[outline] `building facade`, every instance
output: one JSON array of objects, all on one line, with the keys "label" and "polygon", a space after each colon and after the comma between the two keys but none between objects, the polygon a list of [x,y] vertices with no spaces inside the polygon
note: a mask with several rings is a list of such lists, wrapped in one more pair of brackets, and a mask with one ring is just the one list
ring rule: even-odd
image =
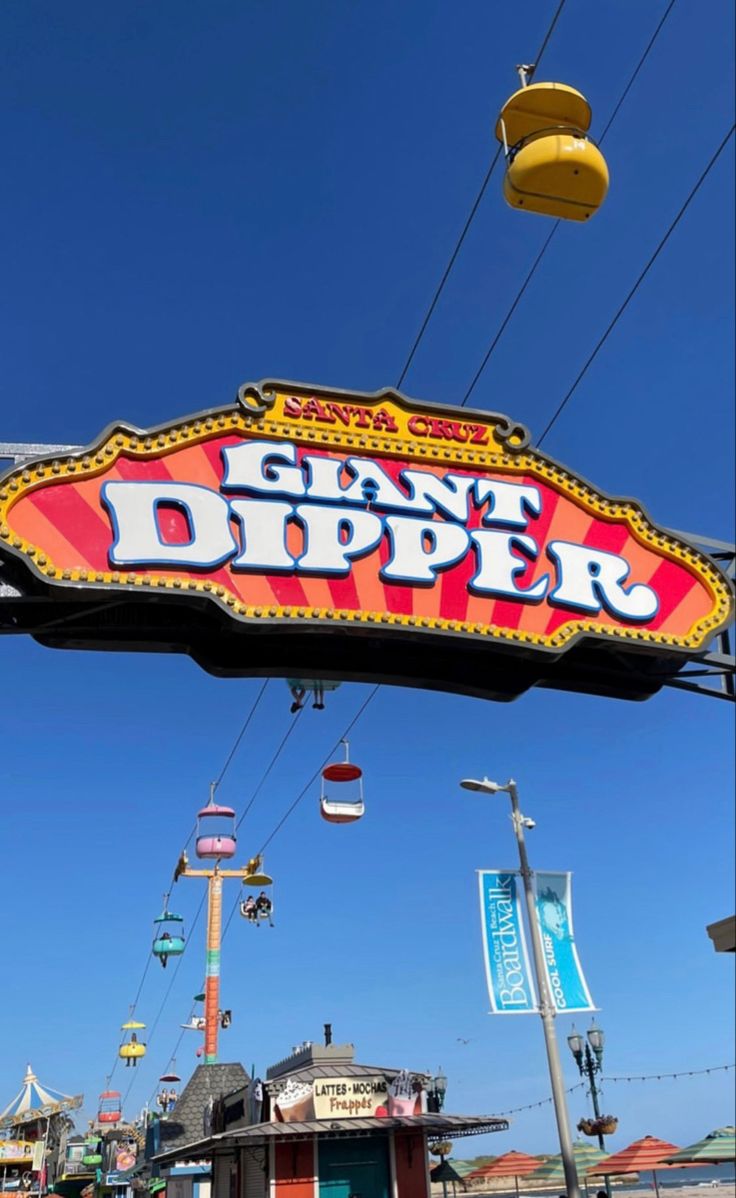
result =
[{"label": "building facade", "polygon": [[185,1155],[189,1161],[211,1164],[212,1198],[430,1198],[429,1146],[432,1142],[507,1129],[508,1121],[490,1116],[462,1116],[442,1113],[429,1075],[408,1070],[358,1064],[351,1044],[333,1045],[328,1035],[326,1044],[303,1043],[267,1071],[265,1080],[251,1079],[213,1103],[210,1132],[174,1154],[163,1150],[155,1159],[164,1176]]}]

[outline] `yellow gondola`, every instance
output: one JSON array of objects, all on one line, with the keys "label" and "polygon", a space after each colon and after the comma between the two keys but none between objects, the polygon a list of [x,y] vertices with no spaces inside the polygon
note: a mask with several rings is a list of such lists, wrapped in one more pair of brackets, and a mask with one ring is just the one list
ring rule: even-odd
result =
[{"label": "yellow gondola", "polygon": [[126,1061],[126,1066],[136,1066],[139,1059],[146,1055],[146,1044],[138,1040],[137,1031],[145,1028],[145,1024],[134,1020],[130,1020],[122,1025],[122,1031],[131,1033],[129,1037],[119,1045],[119,1056]]},{"label": "yellow gondola", "polygon": [[240,913],[248,922],[259,927],[261,922],[267,921],[269,926],[273,927],[273,900],[266,893],[263,887],[269,887],[273,885],[273,878],[263,871],[263,861],[261,856],[257,856],[250,859],[245,868],[245,873],[243,879],[243,885],[249,888],[261,888],[259,895],[249,894],[240,904]]},{"label": "yellow gondola", "polygon": [[584,222],[598,210],[607,195],[609,181],[608,167],[602,153],[587,135],[592,115],[589,103],[579,91],[564,84],[552,82],[526,84],[526,72],[531,68],[519,68],[523,86],[506,101],[497,120],[495,136],[503,143],[507,166],[504,182],[504,196],[510,206],[562,219]]}]

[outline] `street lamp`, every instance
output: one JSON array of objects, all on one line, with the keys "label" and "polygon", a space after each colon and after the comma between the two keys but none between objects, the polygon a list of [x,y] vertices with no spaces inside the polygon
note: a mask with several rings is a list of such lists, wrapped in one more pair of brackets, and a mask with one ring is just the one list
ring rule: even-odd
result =
[{"label": "street lamp", "polygon": [[[599,1094],[594,1076],[601,1071],[605,1038],[604,1031],[593,1022],[587,1033],[587,1043],[580,1033],[576,1032],[574,1025],[571,1033],[568,1037],[568,1044],[581,1075],[587,1077],[596,1121],[600,1122]],[[599,1127],[596,1133],[600,1149],[605,1152],[605,1142],[603,1134]],[[605,1175],[605,1182],[608,1198],[611,1196],[610,1179]]]},{"label": "street lamp", "polygon": [[433,1112],[438,1113],[443,1109],[447,1088],[447,1078],[440,1067],[438,1074],[432,1079],[427,1089],[427,1100],[428,1109]]},{"label": "street lamp", "polygon": [[566,1198],[580,1198],[580,1190],[570,1131],[564,1084],[554,1023],[556,1010],[550,996],[545,969],[540,929],[535,912],[535,901],[533,889],[533,875],[529,865],[523,829],[532,829],[536,822],[520,812],[516,785],[513,778],[503,785],[484,777],[482,780],[464,779],[459,783],[464,789],[485,794],[509,794],[512,810],[512,820],[518,848],[528,924],[531,937],[534,965],[540,1004],[539,1011],[543,1027],[553,1100],[566,1185]]}]

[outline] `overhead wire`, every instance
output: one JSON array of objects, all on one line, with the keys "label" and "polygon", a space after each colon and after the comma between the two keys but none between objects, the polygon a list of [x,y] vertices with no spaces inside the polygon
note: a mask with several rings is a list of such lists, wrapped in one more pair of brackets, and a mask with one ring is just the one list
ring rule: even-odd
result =
[{"label": "overhead wire", "polygon": [[[553,415],[538,443],[547,435],[664,246],[731,137],[736,126],[732,127],[714,154],[621,306]],[[401,386],[416,354],[476,213],[500,153],[500,147],[488,170],[405,363],[397,384]],[[380,688],[378,683],[372,690],[335,744],[284,813],[262,845],[258,855],[262,855],[312,787],[331,755],[360,719]],[[502,323],[461,404],[466,403],[545,253],[559,225],[557,220],[545,241]],[[599,144],[603,141],[643,66],[675,2],[671,0],[668,5],[626,85],[599,139]],[[285,734],[237,824],[241,825],[294,730],[296,725],[294,720]],[[249,715],[244,724],[214,786],[220,786],[268,684],[266,680]],[[536,58],[538,64],[548,44],[566,1],[561,0]],[[156,1026],[174,983],[174,974],[155,1020]],[[236,899],[223,931],[223,939],[228,930],[238,904]],[[182,1029],[170,1059],[174,1059],[184,1034]],[[204,903],[204,895],[198,913]]]},{"label": "overhead wire", "polygon": [[288,728],[271,759],[242,814],[236,824],[236,829],[239,828],[252,808],[255,801],[263,787],[287,743],[296,728],[304,709],[300,708],[295,715],[295,718],[291,720]]},{"label": "overhead wire", "polygon": [[[228,754],[213,786],[215,790],[220,786],[263,699],[270,680],[266,678],[255,698]],[[129,1007],[128,1019],[133,1019],[153,958],[149,951],[133,1002]],[[120,1040],[113,1065],[107,1077],[107,1085],[111,1080],[120,1062],[119,1047],[124,1041],[125,1037]],[[167,910],[175,878],[173,873],[168,889],[163,896],[163,910]],[[184,845],[185,851],[196,832],[196,821]],[[177,961],[167,993],[169,993],[182,958],[180,956]],[[194,927],[201,911],[201,904],[190,927]]]},{"label": "overhead wire", "polygon": [[[493,338],[476,372],[466,390],[459,406],[465,407],[502,337],[527,288],[559,228],[561,221],[557,218],[542,246]],[[599,147],[603,142],[622,106],[632,86],[644,65],[676,1],[670,0],[625,86],[597,142]]]},{"label": "overhead wire", "polygon": [[232,762],[252,720],[269,684],[270,679],[266,678],[257,696],[249,713],[244,722],[220,772],[217,778],[213,784],[213,791],[217,790],[223,781],[224,777]]},{"label": "overhead wire", "polygon": [[[339,737],[332,745],[325,757],[279,820],[260,848],[257,856],[262,856],[267,848],[320,776],[323,769],[340,745],[348,736],[373,700],[380,689],[380,684],[376,684],[372,689]],[[229,928],[238,906],[238,902],[236,898],[223,930],[223,940]]]},{"label": "overhead wire", "polygon": [[[500,144],[490,163],[464,225],[439,282],[398,379],[396,387],[400,389],[409,370],[439,301],[482,200],[489,182],[502,152]],[[560,0],[534,61],[535,69],[539,65],[567,0]]]},{"label": "overhead wire", "polygon": [[[181,966],[186,950],[186,945],[184,951],[178,956],[168,986],[160,1003],[146,1040],[146,1050],[150,1050],[150,1046],[174,985],[178,971]],[[206,893],[203,893],[198,907],[190,926],[189,937],[196,927],[203,909]],[[122,1106],[125,1106],[133,1086],[140,1076],[135,1068],[134,1074],[129,1083],[122,1100]],[[188,936],[187,944],[191,943]]]},{"label": "overhead wire", "polygon": [[558,405],[537,441],[537,445],[541,446],[556,422],[631,301],[651,268],[670,238],[732,137],[736,128],[736,121],[724,136],[683,203],[631,288],[581,368],[572,384]]},{"label": "overhead wire", "polygon": [[[236,830],[240,827],[253,806],[258,796],[295,729],[303,712],[303,707],[296,714],[294,719],[290,720],[289,727],[279,743],[251,796],[236,825]],[[223,939],[238,907],[240,899],[236,897],[222,934]],[[182,1029],[173,1051],[168,1059],[170,1061],[175,1058],[185,1030]],[[192,1006],[187,1022],[191,1020],[195,1008]],[[166,999],[171,989],[171,984],[165,998]],[[203,894],[200,910],[204,902]],[[265,688],[261,689],[261,697]]]}]

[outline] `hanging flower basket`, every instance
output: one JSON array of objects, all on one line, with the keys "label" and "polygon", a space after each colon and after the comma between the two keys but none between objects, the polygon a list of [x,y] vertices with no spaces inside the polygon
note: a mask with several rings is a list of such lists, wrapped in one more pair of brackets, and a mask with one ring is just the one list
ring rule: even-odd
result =
[{"label": "hanging flower basket", "polygon": [[614,1134],[618,1126],[618,1118],[609,1115],[605,1115],[597,1119],[582,1118],[577,1125],[578,1130],[584,1134],[591,1137],[596,1137],[600,1135],[609,1135]]}]

